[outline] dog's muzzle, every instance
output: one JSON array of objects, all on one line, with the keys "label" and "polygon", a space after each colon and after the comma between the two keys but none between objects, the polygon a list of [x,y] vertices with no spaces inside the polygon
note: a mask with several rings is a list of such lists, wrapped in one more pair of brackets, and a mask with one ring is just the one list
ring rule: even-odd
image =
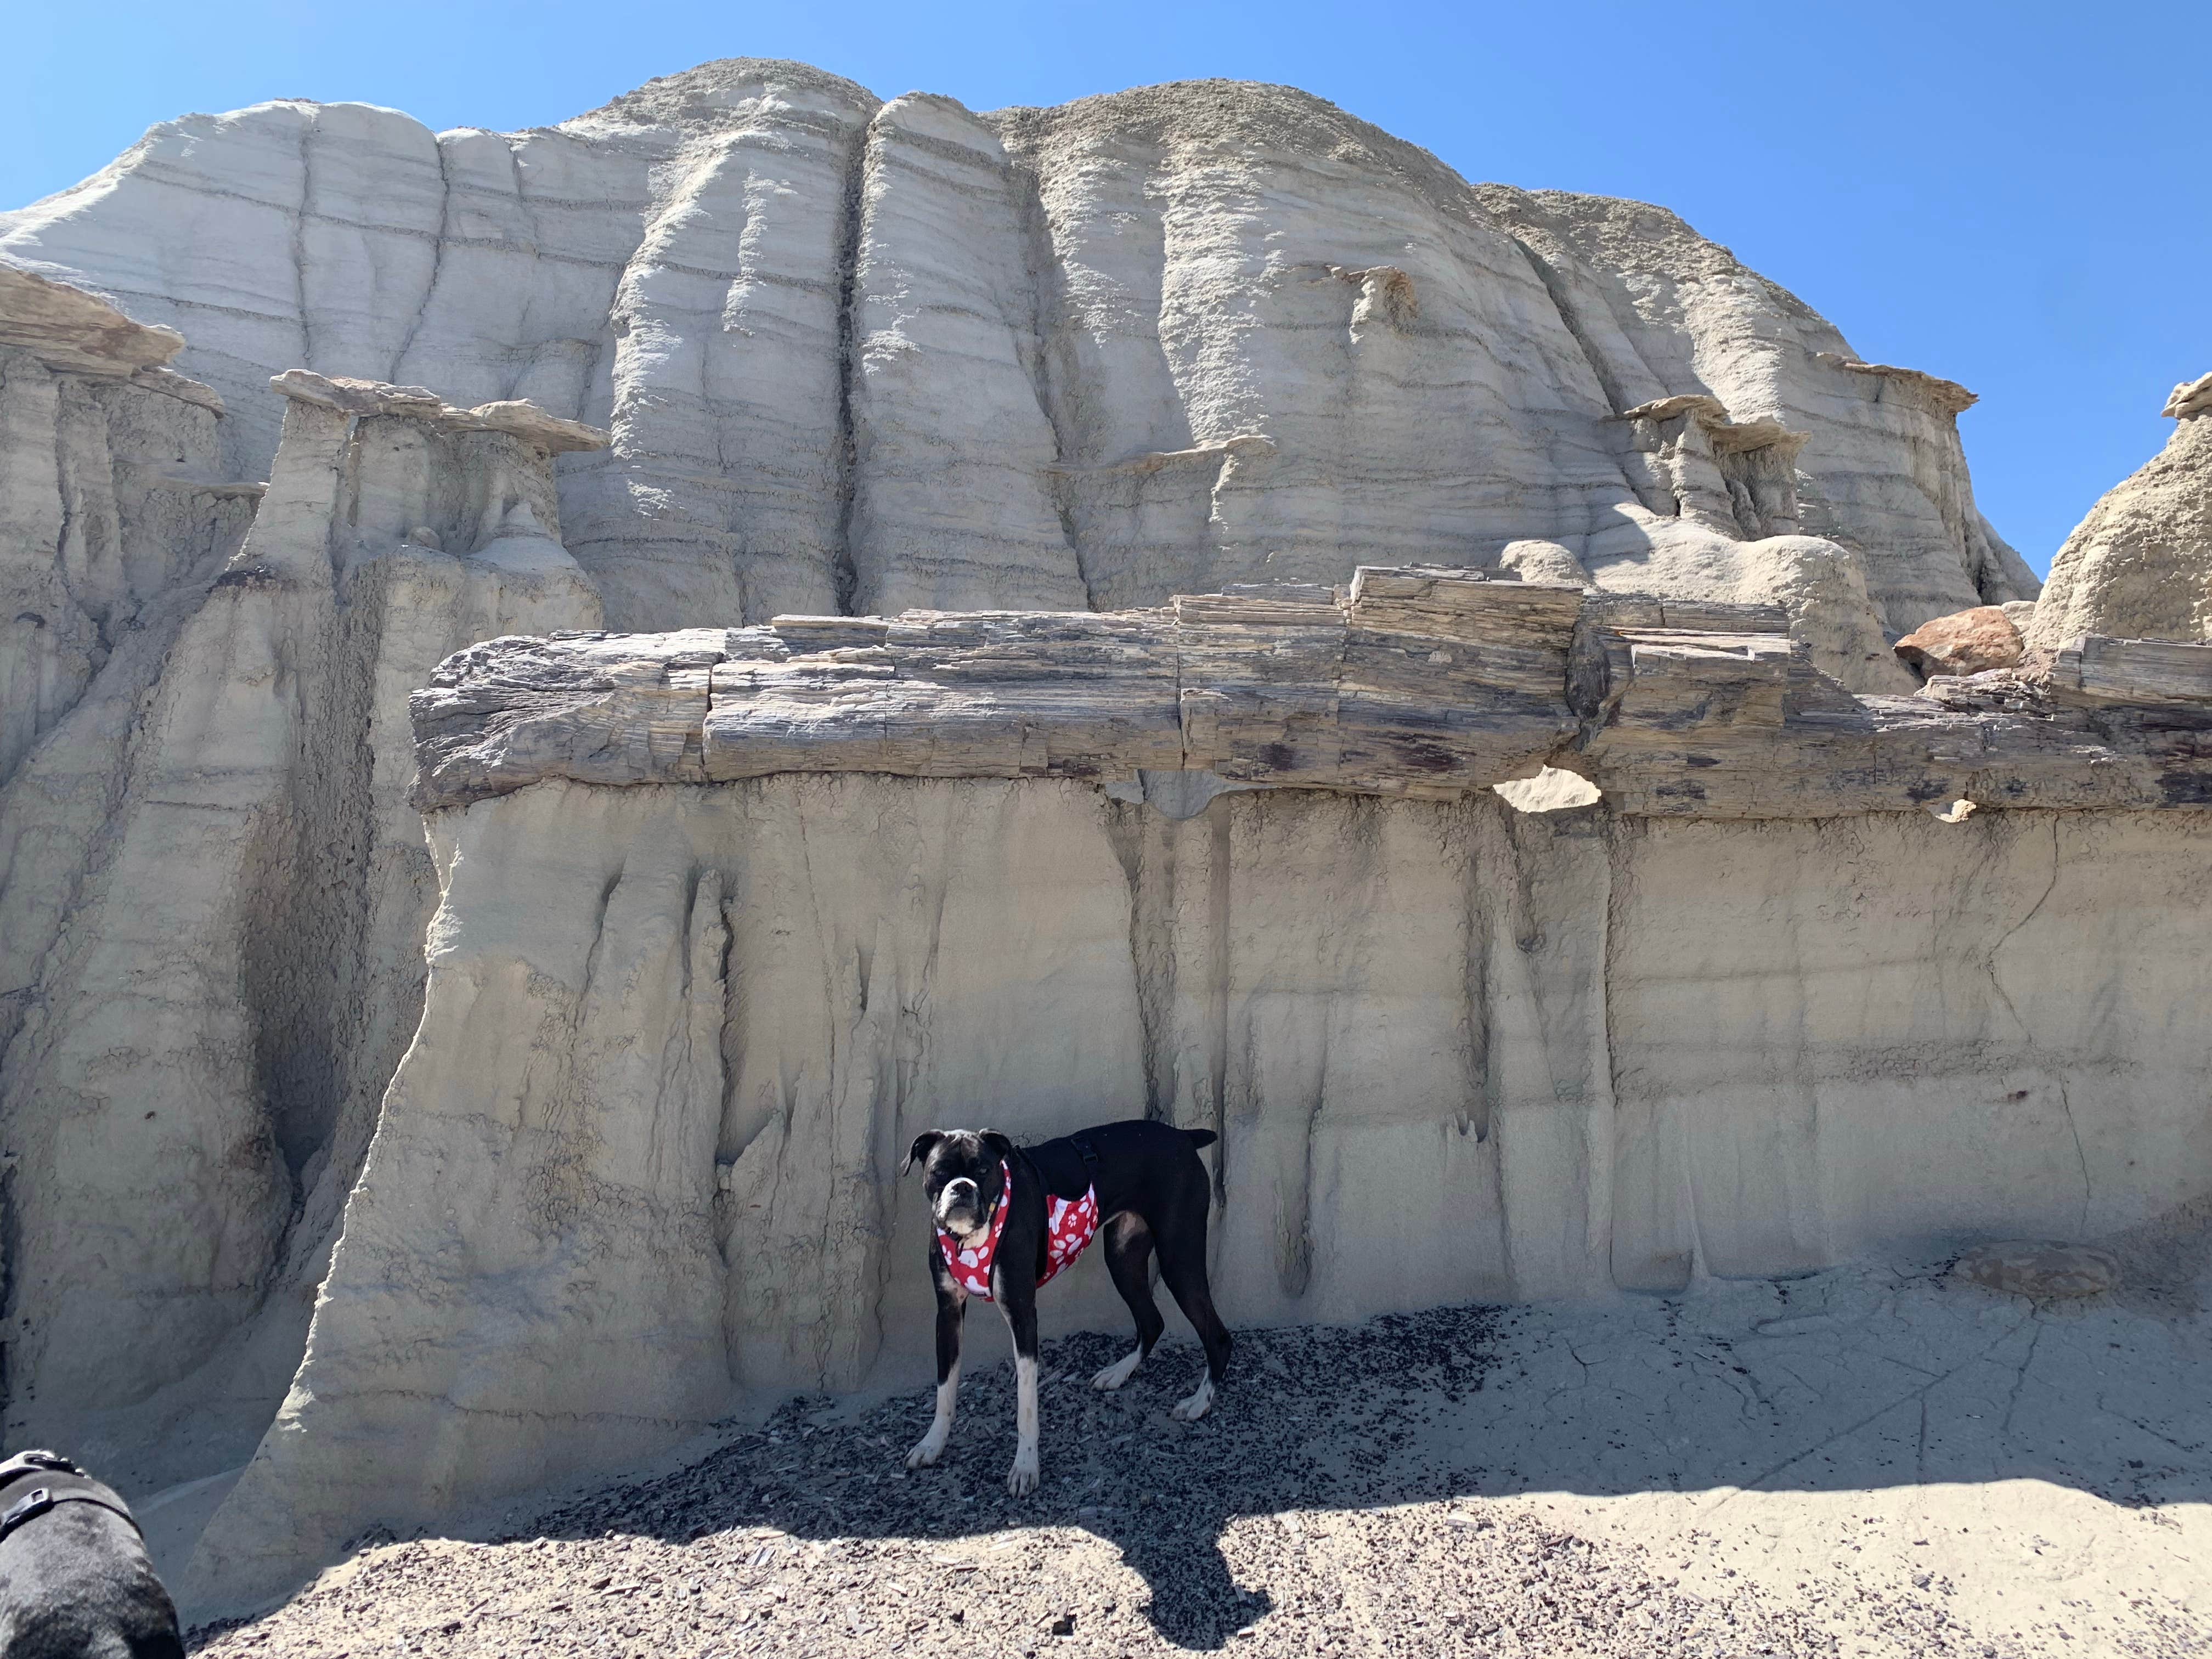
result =
[{"label": "dog's muzzle", "polygon": [[945,1231],[961,1235],[973,1231],[982,1221],[980,1189],[975,1181],[964,1177],[958,1177],[948,1182],[939,1194],[936,1218],[939,1226]]}]

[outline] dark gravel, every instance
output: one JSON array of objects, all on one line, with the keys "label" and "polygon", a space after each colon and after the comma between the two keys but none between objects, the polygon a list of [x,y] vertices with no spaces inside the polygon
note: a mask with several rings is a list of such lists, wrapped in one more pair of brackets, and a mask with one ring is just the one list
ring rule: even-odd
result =
[{"label": "dark gravel", "polygon": [[[1092,1390],[1088,1377],[1124,1350],[1121,1338],[1077,1336],[1045,1347],[1043,1484],[1031,1498],[1009,1499],[1002,1484],[1012,1447],[1012,1367],[991,1364],[969,1380],[951,1445],[938,1468],[907,1474],[902,1455],[927,1424],[929,1395],[916,1392],[856,1414],[822,1400],[793,1400],[761,1429],[669,1477],[622,1486],[538,1517],[523,1534],[483,1543],[426,1539],[374,1546],[263,1620],[193,1632],[199,1653],[356,1659],[365,1655],[1119,1655],[1226,1649],[1237,1655],[1706,1656],[1881,1654],[2011,1659],[2028,1650],[1967,1629],[1946,1612],[1944,1587],[1824,1579],[1785,1597],[1750,1584],[1722,1596],[1691,1594],[1644,1548],[1564,1531],[1480,1463],[1483,1448],[1437,1420],[1477,1392],[1510,1312],[1468,1309],[1383,1319],[1352,1329],[1243,1333],[1226,1392],[1209,1419],[1185,1426],[1165,1414],[1195,1377],[1195,1349],[1165,1351],[1116,1395]],[[2121,1650],[2146,1655],[2189,1650],[2179,1629],[2174,1641]]]}]

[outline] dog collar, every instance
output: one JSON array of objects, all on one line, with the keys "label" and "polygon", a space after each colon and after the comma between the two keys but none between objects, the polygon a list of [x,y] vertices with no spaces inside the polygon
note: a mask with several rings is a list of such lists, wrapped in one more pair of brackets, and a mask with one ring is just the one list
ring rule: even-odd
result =
[{"label": "dog collar", "polygon": [[[939,1245],[951,1278],[969,1295],[994,1301],[991,1276],[1010,1204],[1012,1188],[1010,1166],[1001,1160],[1002,1190],[986,1237],[980,1244],[967,1245],[942,1228],[936,1229]],[[1036,1284],[1043,1286],[1083,1252],[1097,1230],[1098,1211],[1095,1186],[1089,1186],[1079,1198],[1071,1200],[1047,1194],[1046,1263]]]},{"label": "dog collar", "polygon": [[[120,1497],[104,1484],[72,1469],[67,1472],[22,1471],[8,1483],[9,1501],[0,1512],[0,1541],[3,1541],[21,1528],[67,1503],[87,1503],[109,1510],[120,1516],[143,1537],[137,1522]],[[35,1473],[40,1476],[27,1491],[18,1492],[22,1474]]]}]

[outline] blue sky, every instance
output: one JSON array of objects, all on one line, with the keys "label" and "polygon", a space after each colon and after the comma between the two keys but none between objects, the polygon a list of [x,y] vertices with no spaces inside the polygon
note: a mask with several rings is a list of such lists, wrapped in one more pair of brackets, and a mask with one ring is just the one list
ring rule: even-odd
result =
[{"label": "blue sky", "polygon": [[983,108],[1048,102],[1170,79],[1219,76],[1295,83],[1435,152],[1468,177],[1662,202],[1835,320],[1863,356],[1957,378],[1984,398],[1960,420],[1982,507],[2039,571],[2097,495],[2151,456],[2171,428],[2156,413],[2171,384],[2212,368],[2205,278],[2212,268],[2212,151],[2201,116],[2212,4],[2186,0],[2106,7],[1971,0],[1547,4],[1153,4],[1151,0],[1042,4],[655,4],[384,0],[69,4],[21,0],[8,20],[11,95],[0,108],[0,206],[22,204],[93,172],[159,118],[283,97],[365,100],[403,108],[435,127],[552,124],[656,76],[731,54],[799,58],[889,94],[927,88]]}]

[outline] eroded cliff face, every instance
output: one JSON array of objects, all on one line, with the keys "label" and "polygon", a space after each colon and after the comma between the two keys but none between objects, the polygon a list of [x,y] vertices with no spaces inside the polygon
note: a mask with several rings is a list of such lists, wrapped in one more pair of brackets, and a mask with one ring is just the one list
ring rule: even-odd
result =
[{"label": "eroded cliff face", "polygon": [[[1739,823],[1636,821],[1597,808],[1524,816],[1487,793],[1451,804],[1273,790],[1229,795],[1183,823],[1076,782],[782,775],[726,786],[540,784],[433,819],[443,888],[423,1024],[393,1085],[290,1401],[200,1556],[199,1583],[274,1589],[373,1521],[404,1527],[552,1480],[612,1470],[732,1411],[747,1388],[837,1389],[927,1371],[927,1217],[897,1159],[921,1127],[988,1122],[1024,1138],[1142,1112],[1223,1133],[1213,1279],[1232,1322],[1341,1319],[1430,1303],[1680,1290],[1693,1273],[1787,1273],[1882,1245],[1990,1232],[2084,1237],[2137,1221],[2212,1185],[2203,1085],[2212,1036],[2170,1014],[2212,992],[2198,942],[2212,913],[2202,813],[1982,813],[1954,826],[1923,812]],[[1087,1273],[1047,1304],[1060,1328],[1113,1328],[1122,1316],[1103,1273]],[[398,1439],[420,1454],[362,1479],[360,1447]]]},{"label": "eroded cliff face", "polygon": [[[2203,1077],[2212,1036],[2172,1015],[2212,988],[2197,941],[2212,904],[2204,844],[2212,647],[2087,639],[2041,672],[1939,680],[1916,698],[1851,697],[1781,633],[1713,630],[1758,617],[1486,576],[1364,566],[1346,592],[1186,596],[1160,611],[947,613],[483,642],[451,658],[410,701],[441,891],[422,1025],[392,1085],[290,1397],[196,1559],[199,1594],[266,1594],[372,1522],[403,1527],[634,1461],[770,1391],[851,1388],[923,1374],[927,1219],[898,1162],[921,1128],[964,1123],[1036,1139],[1136,1113],[1217,1132],[1216,1297],[1238,1322],[1340,1320],[1428,1303],[1678,1292],[1698,1275],[1790,1275],[1870,1250],[1991,1233],[2090,1237],[2190,1202],[2212,1183]],[[1052,1320],[1115,1323],[1109,1287],[1094,1273],[1054,1296]],[[422,1454],[365,1482],[360,1448],[396,1439]]]},{"label": "eroded cliff face", "polygon": [[[803,66],[734,60],[665,79],[554,130],[433,134],[392,111],[286,102],[165,125],[95,179],[0,220],[0,918],[8,1432],[78,1449],[139,1492],[251,1466],[191,1576],[203,1607],[283,1589],[370,1524],[431,1522],[568,1475],[610,1473],[772,1390],[915,1376],[921,1220],[889,1171],[918,1127],[988,1118],[1019,1134],[1143,1112],[1220,1132],[1216,1274],[1237,1320],[1332,1319],[1437,1302],[1671,1290],[1699,1273],[1778,1273],[1928,1235],[2099,1232],[2205,1190],[2202,974],[2204,653],[2091,636],[2014,673],[1914,686],[1887,639],[1944,612],[2025,600],[2035,583],[1972,509],[1950,381],[1857,360],[1832,325],[1656,208],[1482,185],[1303,94],[1211,82],[988,115],[922,94],[890,102]],[[1063,1324],[1119,1322],[1103,1278],[1054,1296]]]},{"label": "eroded cliff face", "polygon": [[94,179],[0,219],[0,257],[99,290],[191,341],[182,362],[237,405],[225,441],[230,466],[259,477],[276,446],[262,382],[289,368],[429,386],[455,404],[516,397],[612,430],[610,450],[564,460],[560,487],[570,544],[621,628],[928,607],[1126,608],[1249,580],[1345,580],[1355,562],[1493,565],[1511,549],[1619,588],[1790,606],[1859,690],[1909,689],[1880,637],[1968,605],[2033,597],[2035,580],[1975,512],[1953,419],[1972,396],[1932,376],[1860,363],[1836,329],[1659,208],[1465,183],[1432,158],[1300,92],[1229,82],[1190,83],[983,116],[934,95],[891,101],[801,65],[736,58],[670,77],[552,130],[434,134],[395,111],[284,102],[164,125]]},{"label": "eroded cliff face", "polygon": [[[405,690],[448,652],[491,631],[595,624],[600,614],[588,581],[560,547],[548,449],[599,439],[522,410],[453,410],[417,389],[348,386],[298,373],[284,379],[286,434],[268,485],[220,483],[189,471],[209,459],[212,398],[185,403],[185,454],[134,469],[118,461],[113,543],[148,539],[173,562],[151,567],[148,597],[111,617],[118,641],[0,793],[9,999],[0,1110],[9,1154],[9,1436],[96,1449],[137,1486],[212,1471],[252,1446],[297,1358],[309,1306],[384,1090],[420,1012],[422,935],[436,890],[407,792],[413,769]],[[63,428],[61,477],[82,476],[100,436]],[[77,541],[65,540],[41,579],[65,585]],[[179,402],[170,389],[109,388],[110,395]],[[97,544],[103,526],[70,514],[70,536]],[[126,401],[107,434],[135,436]]]}]

